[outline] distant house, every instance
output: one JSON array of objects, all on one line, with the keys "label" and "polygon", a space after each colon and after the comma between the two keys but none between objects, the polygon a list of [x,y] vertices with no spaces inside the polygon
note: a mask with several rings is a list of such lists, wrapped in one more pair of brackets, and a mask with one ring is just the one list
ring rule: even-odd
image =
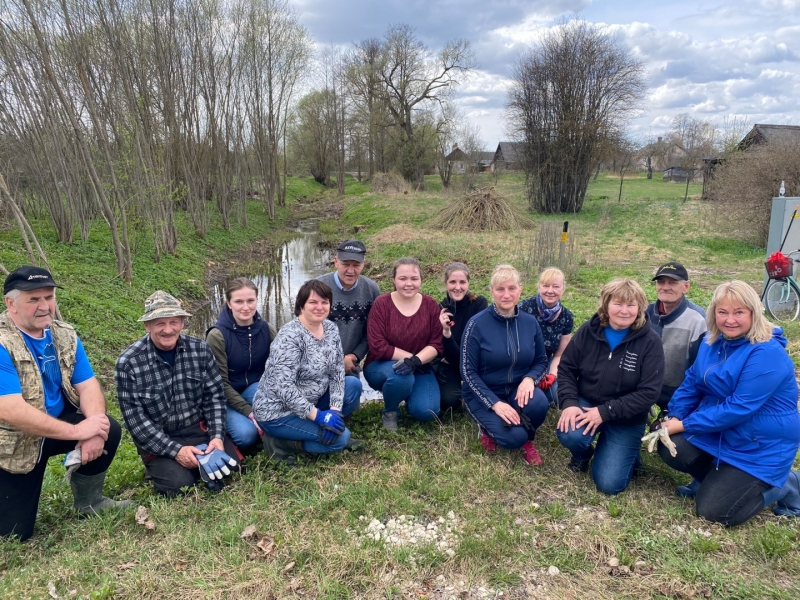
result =
[{"label": "distant house", "polygon": [[478,152],[475,157],[476,161],[476,168],[478,172],[487,172],[492,170],[492,164],[495,156],[495,152]]},{"label": "distant house", "polygon": [[459,174],[465,173],[469,160],[469,158],[466,153],[459,149],[457,143],[454,143],[451,151],[445,158],[446,161],[452,163],[452,173]]},{"label": "distant house", "polygon": [[[756,124],[742,139],[737,146],[737,150],[746,152],[756,147],[773,142],[793,144],[800,145],[800,126],[788,125]],[[724,160],[724,156],[718,155],[703,159],[703,186],[702,199],[709,199],[716,167]]]},{"label": "distant house", "polygon": [[521,170],[523,167],[522,161],[523,157],[523,144],[519,142],[499,142],[497,149],[494,153],[491,165],[491,170]]},{"label": "distant house", "polygon": [[663,175],[663,181],[686,183],[688,177],[690,181],[694,180],[695,176],[699,169],[687,168],[676,166],[671,166],[664,170]]}]

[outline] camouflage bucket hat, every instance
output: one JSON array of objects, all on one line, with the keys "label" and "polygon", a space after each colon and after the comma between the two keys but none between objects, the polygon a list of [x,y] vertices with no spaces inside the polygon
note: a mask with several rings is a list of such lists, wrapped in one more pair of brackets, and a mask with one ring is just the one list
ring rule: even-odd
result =
[{"label": "camouflage bucket hat", "polygon": [[145,314],[138,319],[139,323],[161,318],[178,316],[191,317],[191,314],[183,310],[180,301],[173,296],[159,289],[145,300]]}]

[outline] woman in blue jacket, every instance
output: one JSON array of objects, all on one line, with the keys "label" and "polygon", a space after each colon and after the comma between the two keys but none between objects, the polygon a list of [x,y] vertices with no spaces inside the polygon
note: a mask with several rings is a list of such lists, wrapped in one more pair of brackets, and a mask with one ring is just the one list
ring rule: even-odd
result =
[{"label": "woman in blue jacket", "polygon": [[798,392],[793,363],[785,349],[786,341],[780,328],[774,328],[763,315],[759,296],[748,284],[735,280],[721,285],[716,289],[707,312],[708,333],[695,362],[669,403],[669,419],[662,424],[671,435],[678,454],[674,458],[663,444],[659,444],[659,454],[666,463],[677,470],[691,474],[700,483],[696,493],[696,513],[703,518],[729,526],[741,524],[776,501],[775,514],[800,514],[800,474],[791,471],[800,443],[800,419],[797,406]]},{"label": "woman in blue jacket", "polygon": [[258,443],[261,432],[255,421],[252,405],[259,381],[264,371],[274,333],[267,322],[261,317],[257,309],[257,286],[247,278],[237,278],[228,283],[225,290],[226,300],[215,325],[206,332],[206,340],[214,355],[221,374],[227,402],[226,413],[226,429],[233,442],[241,449]]},{"label": "woman in blue jacket", "polygon": [[536,387],[546,372],[547,360],[541,331],[534,316],[520,311],[517,307],[522,290],[518,271],[509,265],[500,265],[493,272],[490,283],[493,304],[470,319],[464,331],[461,346],[462,397],[467,410],[478,423],[482,433],[481,442],[487,452],[494,452],[498,446],[509,449],[522,448],[525,461],[529,464],[540,465],[542,461],[532,442],[538,429],[545,419],[549,404],[543,392]]}]

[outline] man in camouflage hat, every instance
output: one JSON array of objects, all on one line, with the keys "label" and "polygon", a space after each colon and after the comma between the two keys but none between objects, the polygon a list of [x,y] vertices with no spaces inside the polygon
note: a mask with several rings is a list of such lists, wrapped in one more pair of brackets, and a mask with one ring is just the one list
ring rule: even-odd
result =
[{"label": "man in camouflage hat", "polygon": [[[190,317],[175,297],[159,289],[145,301],[145,314],[137,320],[144,323],[146,335],[127,348],[116,361],[115,376],[118,398],[125,423],[144,462],[147,476],[154,484],[156,491],[170,498],[180,494],[181,489],[196,484],[200,478],[198,458],[219,449],[235,459],[242,459],[236,448],[225,433],[226,403],[222,381],[214,356],[205,342],[182,333],[186,317]],[[208,482],[210,489],[219,489],[218,482]]]},{"label": "man in camouflage hat", "polygon": [[120,508],[131,505],[130,501],[116,502],[103,496],[103,482],[121,439],[121,426],[107,415],[104,394],[89,362],[81,341],[72,326],[56,319],[55,281],[46,269],[25,265],[10,273],[4,283],[5,311],[0,316],[0,536],[17,536],[23,541],[32,536],[48,459],[52,456],[67,454],[74,507],[79,513],[92,514],[110,508]]}]

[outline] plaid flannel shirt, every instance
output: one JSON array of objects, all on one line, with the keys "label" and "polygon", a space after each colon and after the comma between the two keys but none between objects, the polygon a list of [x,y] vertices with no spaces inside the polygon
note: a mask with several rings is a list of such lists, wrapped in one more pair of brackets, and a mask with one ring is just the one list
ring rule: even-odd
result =
[{"label": "plaid flannel shirt", "polygon": [[125,423],[138,447],[152,454],[174,458],[182,446],[171,440],[168,433],[205,421],[211,438],[222,438],[225,426],[226,406],[222,380],[213,355],[206,343],[196,338],[181,334],[178,341],[174,369],[157,355],[149,335],[144,336],[125,350],[116,362],[115,377],[118,399]]}]

